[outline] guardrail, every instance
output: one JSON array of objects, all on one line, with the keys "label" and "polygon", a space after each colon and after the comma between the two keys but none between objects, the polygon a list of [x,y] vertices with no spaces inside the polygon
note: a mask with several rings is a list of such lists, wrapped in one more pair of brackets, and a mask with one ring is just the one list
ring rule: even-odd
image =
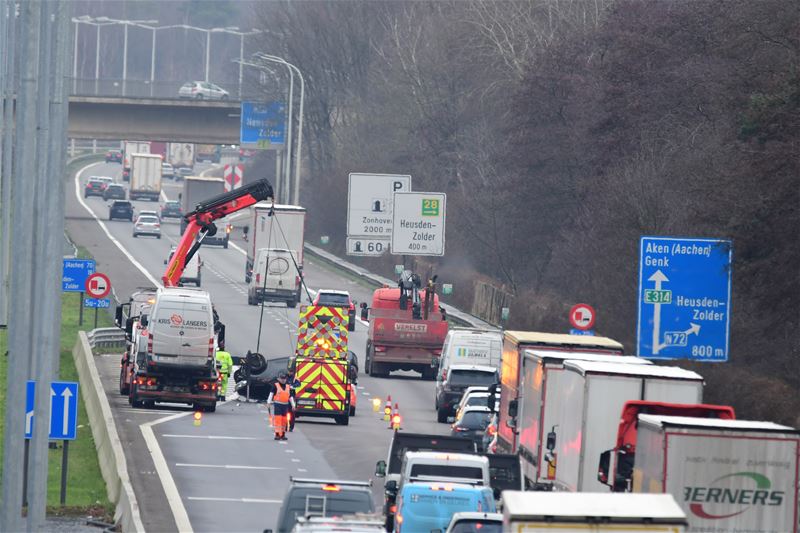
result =
[{"label": "guardrail", "polygon": [[80,331],[78,338],[72,352],[81,385],[82,394],[96,448],[102,475],[105,481],[109,500],[116,505],[114,516],[115,522],[123,532],[144,532],[137,500],[128,474],[126,458],[116,428],[110,406],[94,361],[93,351],[86,332]]},{"label": "guardrail", "polygon": [[[306,243],[305,248],[312,253],[361,278],[379,287],[384,285],[395,286],[398,282],[373,273],[365,269],[343,259],[338,256],[312,245]],[[471,327],[495,330],[500,328],[472,315],[448,304],[441,303],[441,307],[446,311],[448,316],[467,324]]]},{"label": "guardrail", "polygon": [[110,327],[106,328],[99,328],[89,331],[86,335],[91,348],[93,350],[97,348],[109,348],[113,347],[124,346],[125,342],[125,332],[119,328],[115,327]]}]

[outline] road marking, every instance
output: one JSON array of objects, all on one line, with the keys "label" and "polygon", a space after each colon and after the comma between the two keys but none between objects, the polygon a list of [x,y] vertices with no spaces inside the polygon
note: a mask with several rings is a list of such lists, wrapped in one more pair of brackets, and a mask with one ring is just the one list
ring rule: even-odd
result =
[{"label": "road marking", "polygon": [[152,426],[191,414],[191,412],[185,412],[165,417],[161,419],[140,425],[140,429],[150,453],[163,488],[169,505],[172,511],[178,531],[191,533],[193,529],[179,492],[154,433]]},{"label": "road marking", "polygon": [[181,467],[202,468],[212,468],[235,469],[265,470],[283,470],[282,467],[254,466],[242,465],[221,465],[199,464],[175,463],[175,466]]},{"label": "road marking", "polygon": [[259,503],[280,504],[284,501],[280,500],[267,499],[245,498],[232,498],[210,497],[191,497],[187,497],[188,500],[197,501],[212,501],[227,502],[250,503]]},{"label": "road marking", "polygon": [[267,438],[259,437],[241,437],[235,436],[207,435],[197,435],[175,434],[163,434],[160,436],[167,438],[191,438],[198,439],[221,440],[248,440],[253,441],[268,440],[272,440]]},{"label": "road marking", "polygon": [[295,453],[294,450],[290,449],[285,450],[286,453]]},{"label": "road marking", "polygon": [[299,468],[298,467],[297,471],[303,473],[307,472],[307,469]]},{"label": "road marking", "polygon": [[301,460],[297,458],[292,458],[291,461],[294,462],[300,462]]},{"label": "road marking", "polygon": [[129,260],[147,279],[157,287],[161,287],[161,283],[147,271],[143,265],[136,260],[133,256],[110,232],[104,222],[100,219],[83,199],[80,193],[80,181],[83,173],[91,167],[101,163],[93,163],[82,168],[76,173],[75,182],[75,194],[78,201],[84,208],[95,220],[107,236],[112,242]]}]

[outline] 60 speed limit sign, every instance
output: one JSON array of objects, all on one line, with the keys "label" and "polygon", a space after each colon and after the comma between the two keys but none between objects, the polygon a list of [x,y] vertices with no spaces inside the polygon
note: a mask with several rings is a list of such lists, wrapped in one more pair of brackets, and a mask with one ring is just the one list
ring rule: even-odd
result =
[{"label": "60 speed limit sign", "polygon": [[385,239],[375,239],[352,237],[347,237],[347,255],[368,256],[381,256],[389,250],[389,241]]}]

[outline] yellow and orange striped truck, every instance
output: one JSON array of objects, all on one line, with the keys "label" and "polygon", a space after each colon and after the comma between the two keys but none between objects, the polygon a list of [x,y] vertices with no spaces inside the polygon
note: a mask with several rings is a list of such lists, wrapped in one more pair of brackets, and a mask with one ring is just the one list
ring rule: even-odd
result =
[{"label": "yellow and orange striped truck", "polygon": [[346,308],[310,305],[301,307],[296,352],[292,363],[295,385],[296,417],[332,417],[339,425],[348,425],[350,413],[350,379],[348,349],[348,328],[349,316]]}]

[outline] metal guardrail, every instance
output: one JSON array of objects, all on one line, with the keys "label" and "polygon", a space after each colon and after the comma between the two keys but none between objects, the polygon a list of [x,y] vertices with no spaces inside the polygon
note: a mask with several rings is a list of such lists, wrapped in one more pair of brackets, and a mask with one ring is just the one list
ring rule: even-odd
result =
[{"label": "metal guardrail", "polygon": [[90,345],[93,350],[96,348],[106,348],[124,346],[125,342],[125,332],[117,327],[111,327],[107,328],[98,328],[87,332],[87,337]]},{"label": "metal guardrail", "polygon": [[[338,256],[310,244],[306,243],[305,248],[315,254],[335,264],[339,267],[378,286],[387,285],[391,287],[396,285],[397,281],[380,276],[354,264],[344,260]],[[446,311],[448,316],[456,319],[467,324],[471,327],[495,330],[499,328],[469,313],[463,311],[449,304],[442,303],[441,306]]]}]

